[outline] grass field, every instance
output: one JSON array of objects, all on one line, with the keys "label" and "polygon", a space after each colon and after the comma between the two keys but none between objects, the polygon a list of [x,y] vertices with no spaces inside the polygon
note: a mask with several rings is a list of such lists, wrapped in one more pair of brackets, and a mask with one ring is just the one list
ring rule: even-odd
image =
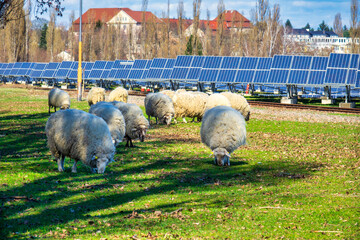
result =
[{"label": "grass field", "polygon": [[[104,175],[92,174],[90,169],[79,163],[77,174],[71,173],[72,160],[65,159],[66,172],[60,173],[47,148],[44,129],[48,116],[46,91],[20,88],[9,88],[1,87],[0,92],[0,217],[0,238],[29,239],[233,239],[278,239],[360,239],[360,229],[359,172],[360,124],[295,122],[291,121],[270,121],[253,116],[247,126],[248,145],[239,149],[232,154],[230,167],[214,166],[211,151],[201,143],[199,134],[201,123],[192,123],[167,126],[155,126],[148,131],[148,136],[144,143],[134,142],[137,147],[132,149],[124,148],[125,143],[119,143],[115,157],[116,161],[108,166]],[[78,102],[73,98],[71,107],[88,111],[87,101]]]}]

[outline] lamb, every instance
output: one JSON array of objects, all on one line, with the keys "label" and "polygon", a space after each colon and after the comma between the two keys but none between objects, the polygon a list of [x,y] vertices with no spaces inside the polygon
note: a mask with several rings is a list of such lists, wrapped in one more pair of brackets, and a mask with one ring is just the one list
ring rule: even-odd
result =
[{"label": "lamb", "polygon": [[48,112],[50,115],[50,108],[53,106],[56,113],[56,107],[59,107],[61,111],[62,110],[69,109],[70,107],[70,97],[68,93],[64,91],[57,88],[51,89],[48,95],[48,104],[49,108]]},{"label": "lamb", "polygon": [[105,121],[101,118],[83,111],[74,109],[69,109],[54,113],[49,117],[45,128],[48,146],[53,156],[58,164],[58,169],[60,172],[64,171],[64,161],[66,156],[75,160],[74,164],[72,168],[72,172],[77,173],[76,165],[78,161],[80,161],[99,173],[104,173],[106,167],[113,159],[115,152],[115,147],[112,141],[110,131]]},{"label": "lamb", "polygon": [[96,104],[92,105],[89,111],[89,113],[93,114],[104,119],[107,124],[109,128],[114,145],[117,146],[119,142],[121,142],[125,135],[125,131],[126,127],[125,120],[123,115],[119,110],[118,108],[114,107],[111,103],[105,102],[99,102]]},{"label": "lamb", "polygon": [[94,87],[89,91],[87,98],[89,106],[98,103],[96,102],[105,101],[105,90],[104,88]]},{"label": "lamb", "polygon": [[175,110],[176,116],[175,118],[179,117],[183,117],[183,122],[187,122],[185,118],[186,117],[192,117],[194,122],[195,117],[199,119],[201,119],[205,111],[205,106],[207,101],[208,95],[204,93],[198,92],[177,92],[173,97],[173,102]]},{"label": "lamb", "polygon": [[128,91],[122,87],[117,87],[112,91],[110,92],[108,100],[110,102],[114,101],[118,101],[125,102],[126,103],[128,99]]},{"label": "lamb", "polygon": [[247,101],[242,95],[234,93],[228,92],[222,92],[221,95],[225,96],[230,102],[231,103],[231,107],[240,112],[244,117],[247,122],[250,118],[250,106]]},{"label": "lamb", "polygon": [[231,104],[230,101],[224,96],[218,93],[214,93],[216,94],[213,94],[208,97],[205,109],[205,111],[214,107],[219,106],[229,106],[230,108]]},{"label": "lamb", "polygon": [[118,102],[114,104],[119,107],[118,108],[122,113],[124,116],[126,124],[126,133],[125,137],[127,141],[125,147],[134,147],[133,142],[132,144],[132,139],[138,139],[141,141],[139,142],[144,142],[145,137],[147,129],[149,128],[149,124],[148,120],[144,117],[143,113],[139,106],[135,104],[123,103]]},{"label": "lamb", "polygon": [[242,145],[246,144],[246,125],[245,120],[242,114],[234,109],[228,106],[217,106],[206,111],[204,115],[203,120],[200,131],[201,137],[201,141],[212,150],[215,157],[215,165],[230,165],[230,154]]},{"label": "lamb", "polygon": [[175,114],[173,103],[170,97],[166,96],[165,94],[159,93],[149,93],[145,98],[145,105],[146,113],[148,116],[148,120],[150,124],[150,118],[151,116],[155,117],[156,121],[156,124],[158,124],[158,120],[159,118],[160,122],[165,124],[170,125],[171,121]]}]

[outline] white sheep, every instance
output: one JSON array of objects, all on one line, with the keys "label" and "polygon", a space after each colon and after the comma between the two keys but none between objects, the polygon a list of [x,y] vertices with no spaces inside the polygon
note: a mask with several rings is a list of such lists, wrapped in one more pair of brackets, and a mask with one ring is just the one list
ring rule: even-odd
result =
[{"label": "white sheep", "polygon": [[231,104],[230,101],[224,96],[218,93],[214,93],[216,94],[212,94],[208,97],[205,109],[205,111],[214,107],[219,106],[229,106],[230,108]]},{"label": "white sheep", "polygon": [[187,122],[185,118],[185,117],[189,117],[193,118],[193,122],[196,116],[197,117],[199,121],[202,117],[205,111],[205,106],[207,101],[208,95],[204,93],[198,92],[176,92],[172,99],[173,101],[175,112],[175,118],[179,117],[183,117],[183,122]]},{"label": "white sheep", "polygon": [[93,114],[104,119],[108,126],[113,140],[114,145],[117,146],[118,143],[121,142],[125,135],[126,127],[125,120],[123,115],[119,110],[119,109],[114,106],[110,103],[106,102],[99,102],[93,105],[92,105],[89,111],[89,113]]},{"label": "white sheep", "polygon": [[239,111],[244,117],[246,121],[248,121],[250,117],[250,106],[247,101],[242,95],[230,92],[222,92],[221,95],[225,96],[230,102],[232,108]]},{"label": "white sheep", "polygon": [[148,121],[143,114],[143,112],[140,108],[140,107],[135,104],[123,103],[119,102],[115,102],[115,104],[124,116],[126,124],[126,133],[125,137],[127,140],[125,147],[134,147],[133,142],[132,144],[132,139],[138,139],[141,141],[139,142],[144,142],[145,137],[147,129],[149,128],[149,123]]},{"label": "white sheep", "polygon": [[243,115],[234,109],[230,107],[226,106],[217,106],[206,111],[204,115],[200,131],[201,141],[206,145],[212,150],[215,157],[215,165],[230,165],[230,154],[242,145],[246,144],[246,124]]},{"label": "white sheep", "polygon": [[162,93],[168,96],[172,99],[175,94],[175,91],[169,90],[163,90],[159,92]]},{"label": "white sheep", "polygon": [[156,124],[158,124],[158,118],[160,122],[165,124],[170,125],[171,121],[175,114],[173,103],[170,97],[166,96],[165,94],[159,93],[149,93],[145,98],[145,105],[146,113],[148,116],[148,120],[150,124],[150,118],[151,116],[155,117],[156,120]]},{"label": "white sheep", "polygon": [[109,102],[116,101],[126,102],[125,103],[128,101],[128,91],[122,87],[117,87],[112,91],[110,92],[108,100]]},{"label": "white sheep", "polygon": [[87,99],[89,106],[98,103],[96,102],[105,101],[105,90],[104,88],[94,87],[89,91],[87,98]]},{"label": "white sheep", "polygon": [[64,171],[64,160],[66,156],[75,160],[72,170],[74,173],[77,171],[76,166],[77,162],[79,161],[95,170],[96,168],[98,173],[104,173],[106,167],[113,159],[115,152],[115,147],[113,143],[109,129],[105,121],[101,118],[83,111],[74,109],[67,109],[69,110],[59,111],[52,114],[47,121],[45,129],[46,133],[48,146],[52,154],[55,158],[58,164],[58,169],[60,172]]},{"label": "white sheep", "polygon": [[69,109],[70,107],[70,97],[68,93],[64,91],[57,88],[53,88],[55,89],[50,90],[48,95],[48,99],[49,113],[50,115],[50,108],[53,106],[56,113],[56,107],[60,108],[62,110]]}]

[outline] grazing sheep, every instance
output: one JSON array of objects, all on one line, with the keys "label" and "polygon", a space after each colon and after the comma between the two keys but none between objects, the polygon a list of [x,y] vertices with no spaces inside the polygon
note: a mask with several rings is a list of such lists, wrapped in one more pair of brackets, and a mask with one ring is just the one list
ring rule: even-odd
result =
[{"label": "grazing sheep", "polygon": [[139,106],[135,104],[124,103],[120,103],[118,102],[117,106],[123,115],[125,119],[126,125],[126,133],[125,137],[127,140],[125,147],[134,147],[133,142],[132,144],[132,139],[138,139],[141,141],[139,142],[144,142],[145,137],[147,129],[149,128],[149,124],[148,120],[144,117],[143,113]]},{"label": "grazing sheep", "polygon": [[96,102],[105,101],[105,90],[104,88],[94,87],[89,91],[87,99],[89,106],[98,103]]},{"label": "grazing sheep", "polygon": [[[187,122],[185,118],[186,117],[192,117],[194,122],[195,116],[196,118],[201,119],[205,111],[205,106],[207,101],[208,95],[204,93],[196,92],[176,92],[176,93],[173,97],[173,102],[175,110],[175,118],[179,117],[183,117],[183,122]],[[176,123],[176,118],[175,121]]]},{"label": "grazing sheep", "polygon": [[172,99],[175,94],[175,91],[169,90],[164,90],[159,92],[162,93],[168,96]]},{"label": "grazing sheep", "polygon": [[101,118],[83,111],[74,109],[69,109],[54,113],[49,117],[45,128],[48,146],[52,154],[55,158],[58,164],[58,169],[60,172],[64,171],[64,160],[66,156],[75,160],[74,164],[72,168],[72,172],[76,173],[76,164],[79,161],[95,170],[96,168],[98,173],[104,173],[106,167],[113,159],[115,152],[115,147],[112,141],[109,129],[105,121]]},{"label": "grazing sheep", "polygon": [[89,113],[93,114],[104,119],[108,126],[111,134],[114,145],[117,146],[118,143],[121,142],[125,135],[125,131],[126,127],[125,120],[123,115],[119,110],[119,109],[114,106],[110,103],[106,102],[99,102],[93,105],[92,105],[89,111]]},{"label": "grazing sheep", "polygon": [[109,102],[116,101],[126,102],[125,103],[128,101],[128,91],[122,87],[117,87],[112,91],[110,92],[108,100]]},{"label": "grazing sheep", "polygon": [[165,124],[170,125],[172,117],[174,117],[175,113],[174,107],[171,98],[161,93],[149,93],[145,98],[145,105],[146,113],[148,116],[148,120],[150,124],[150,118],[151,116],[155,117],[156,121],[156,124],[158,124],[158,120],[159,118],[160,122]]},{"label": "grazing sheep", "polygon": [[231,106],[230,101],[224,96],[218,93],[214,93],[216,94],[213,94],[208,97],[205,109],[205,111],[217,106]]},{"label": "grazing sheep", "polygon": [[201,136],[201,141],[206,145],[213,151],[215,158],[215,164],[220,165],[230,165],[230,154],[234,151],[240,146],[246,144],[246,124],[243,115],[234,109],[230,107],[226,106],[217,106],[206,111],[204,115],[200,132]]},{"label": "grazing sheep", "polygon": [[50,113],[50,108],[53,106],[56,113],[56,107],[58,107],[62,110],[69,109],[70,107],[70,97],[68,93],[64,91],[57,88],[55,88],[49,91],[48,97],[49,115]]},{"label": "grazing sheep", "polygon": [[221,95],[225,96],[230,102],[231,103],[231,107],[240,112],[244,117],[246,121],[248,121],[250,117],[250,106],[247,101],[242,95],[234,93],[228,92],[222,92]]}]

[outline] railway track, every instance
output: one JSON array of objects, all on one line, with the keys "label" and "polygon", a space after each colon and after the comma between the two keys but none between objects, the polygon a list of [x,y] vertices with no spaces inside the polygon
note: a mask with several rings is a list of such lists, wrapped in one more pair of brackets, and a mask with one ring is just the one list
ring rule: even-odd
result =
[{"label": "railway track", "polygon": [[317,111],[330,112],[349,113],[360,114],[360,109],[358,108],[345,108],[333,107],[313,106],[309,105],[293,104],[286,104],[270,102],[252,101],[248,101],[251,107],[252,106],[260,106],[269,107],[282,108],[295,109],[299,109]]}]

